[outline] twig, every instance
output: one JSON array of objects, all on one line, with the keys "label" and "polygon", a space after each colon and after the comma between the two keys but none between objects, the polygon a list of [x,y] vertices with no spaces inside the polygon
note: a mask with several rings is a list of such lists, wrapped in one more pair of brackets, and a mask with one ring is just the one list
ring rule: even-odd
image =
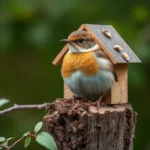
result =
[{"label": "twig", "polygon": [[15,142],[10,146],[7,145],[5,146],[0,145],[0,147],[6,150],[10,150],[11,149],[22,140],[26,137],[24,136],[22,137]]},{"label": "twig", "polygon": [[0,116],[1,116],[7,113],[17,110],[31,109],[40,109],[38,110],[45,108],[47,106],[46,102],[45,104],[41,104],[27,105],[21,105],[13,104],[15,105],[11,107],[3,110],[1,111],[0,112]]},{"label": "twig", "polygon": [[10,146],[7,148],[10,149],[16,145],[18,143],[26,137],[24,136],[22,137],[15,142]]},{"label": "twig", "polygon": [[4,146],[0,145],[0,147],[7,150],[8,149]]}]

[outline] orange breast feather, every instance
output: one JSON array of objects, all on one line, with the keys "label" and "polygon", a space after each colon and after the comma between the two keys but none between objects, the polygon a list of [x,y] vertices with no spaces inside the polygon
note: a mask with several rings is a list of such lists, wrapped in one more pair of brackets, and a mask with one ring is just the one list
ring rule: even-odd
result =
[{"label": "orange breast feather", "polygon": [[93,54],[95,52],[87,52],[85,53],[80,53],[66,54],[63,60],[62,69],[62,75],[67,78],[68,77],[70,77],[74,71],[79,70],[86,74],[87,75],[96,75],[96,74],[99,70],[99,66]]}]

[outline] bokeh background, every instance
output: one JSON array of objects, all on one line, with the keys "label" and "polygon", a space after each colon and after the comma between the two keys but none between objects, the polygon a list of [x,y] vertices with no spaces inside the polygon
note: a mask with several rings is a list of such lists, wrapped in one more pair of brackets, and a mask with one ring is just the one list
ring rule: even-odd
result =
[{"label": "bokeh background", "polygon": [[[133,107],[138,113],[138,119],[136,129],[136,135],[134,147],[134,150],[150,150],[150,92],[150,16],[150,1],[146,0],[112,0],[114,1],[106,0],[54,0],[0,0],[0,97],[9,99],[10,103],[3,108],[9,107],[15,103],[20,104],[30,104],[37,103],[52,102],[55,98],[63,96],[63,84],[60,72],[60,66],[53,66],[52,61],[64,45],[58,41],[67,37],[69,33],[77,29],[82,23],[101,24],[112,24],[143,62],[140,64],[129,64],[129,100]],[[11,136],[18,138],[25,132],[33,129],[35,124],[39,121],[41,121],[45,113],[44,110],[30,110],[13,112],[0,118],[0,136],[10,137]],[[28,149],[44,150],[45,149],[34,142],[32,142]],[[14,149],[18,150],[23,148],[23,143],[19,143]]]}]

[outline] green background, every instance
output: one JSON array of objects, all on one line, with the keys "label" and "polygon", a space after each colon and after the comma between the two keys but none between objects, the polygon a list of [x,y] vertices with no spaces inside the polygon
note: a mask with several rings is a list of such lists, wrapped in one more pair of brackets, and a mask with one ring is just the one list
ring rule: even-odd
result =
[{"label": "green background", "polygon": [[[140,64],[129,64],[129,102],[133,105],[134,110],[138,112],[138,119],[136,129],[136,135],[134,147],[134,150],[150,150],[150,100],[149,96],[150,86],[150,24],[150,1],[146,0],[97,0],[17,0],[0,0],[0,97],[9,99],[11,102],[4,107],[3,108],[9,107],[15,103],[20,104],[26,104],[51,102],[57,98],[63,96],[63,82],[60,73],[60,66],[53,66],[52,61],[64,45],[58,41],[67,37],[69,33],[77,29],[82,23],[99,24],[109,24],[113,25],[123,38],[130,46],[143,62]],[[27,111],[19,111],[8,114],[0,118],[0,136],[10,137],[11,136],[18,138],[27,131],[32,130],[35,124],[39,121],[41,121],[45,113],[44,110],[29,110]],[[33,142],[28,149],[33,149],[44,150],[44,148]],[[23,143],[19,143],[14,149],[23,149]]]}]

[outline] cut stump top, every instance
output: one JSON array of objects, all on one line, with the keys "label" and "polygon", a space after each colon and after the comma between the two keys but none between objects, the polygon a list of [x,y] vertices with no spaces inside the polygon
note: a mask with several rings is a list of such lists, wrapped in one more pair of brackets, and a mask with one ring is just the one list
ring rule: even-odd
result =
[{"label": "cut stump top", "polygon": [[88,106],[87,103],[82,102],[81,100],[73,99],[65,100],[67,99],[59,99],[52,104],[47,107],[48,112],[44,119],[45,130],[54,136],[57,145],[59,150],[72,150],[70,149],[79,150],[133,150],[133,143],[134,133],[136,118],[136,114],[129,105],[115,105],[107,106],[109,105],[100,106],[100,115],[94,106]]}]

